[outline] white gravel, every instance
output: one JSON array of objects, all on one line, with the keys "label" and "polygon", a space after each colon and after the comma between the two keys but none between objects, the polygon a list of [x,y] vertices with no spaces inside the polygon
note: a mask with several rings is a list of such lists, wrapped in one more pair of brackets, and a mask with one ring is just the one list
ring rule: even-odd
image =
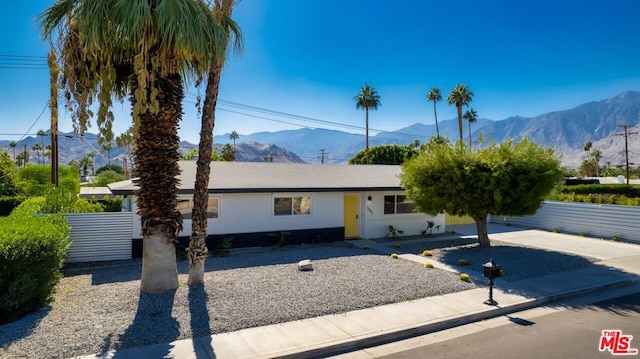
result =
[{"label": "white gravel", "polygon": [[[15,322],[0,326],[0,358],[65,358],[103,352],[110,350],[164,342],[337,313],[475,288],[479,284],[460,281],[456,274],[435,269],[426,269],[419,264],[344,245],[335,244],[284,248],[277,250],[236,250],[228,257],[206,259],[205,285],[190,288],[186,285],[188,269],[186,261],[179,261],[180,286],[177,290],[161,295],[139,295],[141,263],[138,259],[100,267],[82,265],[67,269],[57,289],[54,303]],[[297,272],[297,261],[312,259],[314,271]]]}]

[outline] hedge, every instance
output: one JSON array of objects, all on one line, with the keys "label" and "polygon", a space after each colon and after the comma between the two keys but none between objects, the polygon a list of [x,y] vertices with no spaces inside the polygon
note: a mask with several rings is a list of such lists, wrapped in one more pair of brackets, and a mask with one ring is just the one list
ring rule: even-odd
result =
[{"label": "hedge", "polygon": [[0,217],[4,217],[9,215],[17,206],[25,200],[25,196],[6,196],[4,197],[0,196]]},{"label": "hedge", "polygon": [[558,186],[558,190],[560,193],[591,194],[611,194],[628,195],[632,190],[634,186],[623,184],[582,184],[580,185],[570,185],[572,186],[562,185]]},{"label": "hedge", "polygon": [[10,216],[0,218],[0,289],[0,324],[8,323],[38,309],[51,300],[57,284],[62,276],[61,269],[66,258],[69,243],[69,227],[64,216],[58,214],[34,216],[42,206],[44,201],[42,198],[33,198],[25,201],[12,212]]}]

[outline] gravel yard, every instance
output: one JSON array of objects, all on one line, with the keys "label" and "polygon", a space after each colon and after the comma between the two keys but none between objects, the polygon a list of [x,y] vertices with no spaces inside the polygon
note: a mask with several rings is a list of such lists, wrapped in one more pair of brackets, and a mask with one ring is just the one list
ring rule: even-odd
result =
[{"label": "gravel yard", "polygon": [[[354,248],[342,242],[337,244],[287,247],[276,250],[232,250],[230,257],[206,259],[205,286],[190,288],[186,285],[189,264],[183,260],[178,263],[180,287],[176,290],[162,295],[143,295],[139,294],[141,261],[135,260],[100,265],[75,265],[65,269],[65,276],[60,283],[53,303],[40,311],[0,327],[0,358],[65,358],[103,352],[108,350],[152,344],[331,314],[471,289],[485,283],[461,282],[457,274],[437,269],[426,269],[420,264],[379,254],[374,251]],[[509,280],[546,274],[544,270],[561,271],[589,265],[589,259],[491,241],[494,247],[487,251],[461,241],[449,241],[403,244],[398,252],[420,253],[425,249],[432,249],[433,259],[455,265],[460,257],[467,259],[475,270],[491,257],[504,268]],[[312,259],[314,271],[297,272],[297,261]]]}]

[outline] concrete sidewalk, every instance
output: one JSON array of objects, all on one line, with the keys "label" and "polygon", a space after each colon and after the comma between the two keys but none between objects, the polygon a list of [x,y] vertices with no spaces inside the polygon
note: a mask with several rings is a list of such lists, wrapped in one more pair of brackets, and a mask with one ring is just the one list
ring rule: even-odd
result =
[{"label": "concrete sidewalk", "polygon": [[[593,293],[611,288],[640,283],[640,246],[535,230],[528,230],[491,224],[489,230],[491,239],[521,244],[574,254],[585,255],[602,259],[597,264],[586,268],[512,282],[498,281],[494,290],[494,298],[500,303],[494,307],[482,303],[488,298],[488,290],[483,288],[338,314],[248,329],[205,337],[180,340],[174,342],[87,356],[82,358],[234,358],[304,358],[321,357],[354,350],[437,331],[542,305],[549,302]],[[358,245],[386,252],[389,248],[371,241],[359,240]],[[466,226],[456,226],[457,237],[475,234],[475,226],[471,229]],[[407,260],[424,261],[424,257],[409,254],[400,256]],[[439,268],[456,271],[446,265],[434,263]]]}]

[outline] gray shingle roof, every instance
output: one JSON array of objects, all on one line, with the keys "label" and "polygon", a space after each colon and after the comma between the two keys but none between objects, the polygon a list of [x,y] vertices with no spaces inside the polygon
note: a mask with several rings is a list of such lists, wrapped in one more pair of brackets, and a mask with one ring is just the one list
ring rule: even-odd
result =
[{"label": "gray shingle roof", "polygon": [[[231,162],[211,162],[211,169],[209,185],[209,192],[216,193],[291,192],[301,191],[310,192],[400,190],[400,181],[398,176],[401,172],[400,166],[394,165],[328,165],[281,163]],[[182,170],[181,178],[180,193],[193,193],[196,168],[196,161],[181,161],[180,166]],[[132,194],[137,187],[133,185],[131,180],[109,184],[109,187],[114,194]]]}]

